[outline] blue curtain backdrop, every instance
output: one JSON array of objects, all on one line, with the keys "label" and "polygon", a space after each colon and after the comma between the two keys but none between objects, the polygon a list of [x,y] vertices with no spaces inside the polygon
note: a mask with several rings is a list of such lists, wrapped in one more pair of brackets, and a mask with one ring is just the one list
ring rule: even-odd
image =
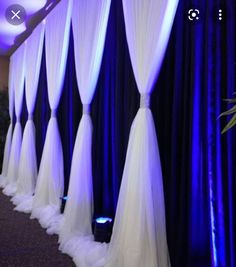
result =
[{"label": "blue curtain backdrop", "polygon": [[[236,195],[236,128],[222,136],[220,133],[227,120],[217,120],[218,115],[228,107],[222,98],[231,97],[235,89],[236,65],[236,38],[236,5],[233,0],[225,2],[210,0],[194,1],[180,0],[170,40],[160,75],[156,83],[151,105],[156,125],[162,163],[165,195],[168,242],[172,266],[181,267],[236,267],[235,255]],[[139,106],[139,97],[130,61],[126,38],[121,0],[112,0],[104,53],[98,84],[92,105],[93,135],[93,165],[95,217],[101,215],[114,216],[120,187],[130,127]],[[68,187],[71,159],[75,137],[81,113],[81,105],[76,83],[72,31],[63,93],[58,112],[59,124],[63,147],[65,167],[65,196]],[[44,50],[38,93],[34,117],[37,131],[36,137],[38,165],[40,162],[47,126],[50,115],[47,92],[46,67]],[[201,18],[196,22],[189,22],[187,13],[190,8],[199,8]],[[218,9],[223,8],[223,22],[218,20]],[[27,119],[24,100],[22,123]]]}]

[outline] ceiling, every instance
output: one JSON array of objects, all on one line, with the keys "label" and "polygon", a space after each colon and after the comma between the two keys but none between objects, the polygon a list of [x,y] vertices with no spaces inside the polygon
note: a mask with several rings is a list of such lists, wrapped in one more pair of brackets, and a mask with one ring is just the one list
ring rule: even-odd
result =
[{"label": "ceiling", "polygon": [[[8,56],[27,38],[35,27],[55,6],[60,0],[0,0],[0,55],[4,56]],[[25,8],[26,13],[26,17],[24,22],[18,26],[10,24],[7,20],[5,15],[7,8],[14,4],[18,4]]]}]

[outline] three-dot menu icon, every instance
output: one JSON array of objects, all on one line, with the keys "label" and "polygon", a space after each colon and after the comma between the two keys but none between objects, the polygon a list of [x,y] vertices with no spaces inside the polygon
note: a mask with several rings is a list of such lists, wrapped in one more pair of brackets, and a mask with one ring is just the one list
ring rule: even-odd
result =
[{"label": "three-dot menu icon", "polygon": [[219,9],[219,20],[221,21],[223,18],[223,13],[222,9]]}]

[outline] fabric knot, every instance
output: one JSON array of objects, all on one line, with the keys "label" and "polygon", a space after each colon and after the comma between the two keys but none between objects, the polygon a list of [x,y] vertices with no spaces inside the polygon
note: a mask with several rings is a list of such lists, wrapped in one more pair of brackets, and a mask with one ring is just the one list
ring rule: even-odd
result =
[{"label": "fabric knot", "polygon": [[149,108],[150,106],[150,95],[148,94],[141,94],[140,97],[140,108]]},{"label": "fabric knot", "polygon": [[16,122],[19,123],[20,123],[20,117],[16,117]]},{"label": "fabric knot", "polygon": [[57,112],[57,110],[55,109],[53,110],[51,110],[51,118],[56,118]]},{"label": "fabric knot", "polygon": [[33,120],[33,114],[28,114],[28,120]]},{"label": "fabric knot", "polygon": [[89,116],[90,112],[90,105],[88,104],[83,104],[83,114],[88,114]]}]

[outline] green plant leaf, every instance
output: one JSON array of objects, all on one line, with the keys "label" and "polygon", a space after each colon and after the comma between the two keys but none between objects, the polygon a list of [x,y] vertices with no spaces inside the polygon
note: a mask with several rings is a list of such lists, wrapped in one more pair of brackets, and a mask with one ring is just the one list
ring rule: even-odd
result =
[{"label": "green plant leaf", "polygon": [[232,115],[230,114],[236,113],[236,105],[234,106],[230,109],[229,110],[222,113],[220,115],[218,118],[222,117],[223,116]]},{"label": "green plant leaf", "polygon": [[234,114],[234,115],[229,122],[222,131],[221,133],[224,134],[226,132],[235,125],[236,125],[236,114]]},{"label": "green plant leaf", "polygon": [[225,101],[229,103],[236,103],[236,98],[231,98],[233,99],[222,99]]}]

